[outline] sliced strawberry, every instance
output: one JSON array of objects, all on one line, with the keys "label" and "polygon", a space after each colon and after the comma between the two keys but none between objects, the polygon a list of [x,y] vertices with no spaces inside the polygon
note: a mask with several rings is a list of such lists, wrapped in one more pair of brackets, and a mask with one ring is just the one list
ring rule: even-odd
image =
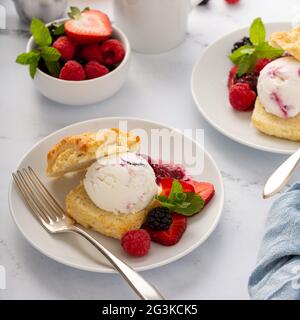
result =
[{"label": "sliced strawberry", "polygon": [[172,223],[168,230],[153,230],[146,226],[144,227],[148,232],[150,235],[152,241],[159,243],[166,246],[171,246],[176,244],[181,238],[186,229],[187,225],[187,217],[185,216],[173,213],[172,216]]},{"label": "sliced strawberry", "polygon": [[85,10],[80,13],[76,12],[73,19],[66,21],[64,27],[65,27],[65,31],[68,37],[80,44],[89,44],[96,43],[100,41],[104,41],[110,37],[112,33],[112,26],[110,21],[107,15],[98,10]]},{"label": "sliced strawberry", "polygon": [[[174,179],[170,178],[162,178],[160,181],[160,182],[162,189],[161,195],[169,196],[173,183]],[[195,192],[193,185],[187,182],[178,180],[180,183],[183,189],[183,192]]]},{"label": "sliced strawberry", "polygon": [[193,185],[194,188],[196,193],[201,196],[205,203],[206,204],[209,202],[214,195],[215,193],[214,185],[210,183],[206,182],[200,182],[192,180],[189,180],[189,183]]}]

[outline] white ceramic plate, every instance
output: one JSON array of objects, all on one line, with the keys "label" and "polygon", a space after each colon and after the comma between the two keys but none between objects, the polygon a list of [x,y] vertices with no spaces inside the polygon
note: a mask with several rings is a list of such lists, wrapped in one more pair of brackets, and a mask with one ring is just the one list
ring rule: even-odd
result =
[{"label": "white ceramic plate", "polygon": [[[236,111],[230,106],[228,98],[227,80],[229,71],[232,66],[232,64],[228,58],[232,47],[235,42],[248,34],[249,26],[229,34],[218,40],[207,48],[195,65],[192,73],[191,86],[193,97],[198,108],[207,121],[219,131],[231,139],[248,146],[265,151],[277,153],[290,154],[297,150],[300,146],[299,143],[281,139],[262,134],[250,124],[251,112],[242,112]],[[290,23],[271,23],[266,25],[268,36],[273,32],[288,30],[292,27]]]},{"label": "white ceramic plate", "polygon": [[[171,247],[166,247],[153,243],[149,254],[141,258],[131,258],[122,249],[118,240],[112,239],[90,231],[102,243],[114,253],[123,259],[137,270],[145,270],[164,265],[182,257],[204,242],[213,231],[219,221],[223,207],[224,197],[222,178],[214,160],[205,151],[204,156],[204,173],[194,178],[212,182],[216,190],[215,196],[205,208],[202,213],[189,219],[187,230],[178,244]],[[37,249],[49,257],[66,265],[85,270],[97,272],[114,272],[110,265],[101,254],[83,239],[75,235],[69,234],[51,235],[46,232],[35,219],[24,203],[14,183],[11,183],[9,191],[9,200],[11,212],[16,225],[27,240]],[[65,196],[72,187],[78,184],[80,178],[80,174],[70,178],[57,179],[50,179],[45,176],[46,156],[50,147],[63,137],[89,131],[96,131],[102,128],[118,127],[120,118],[103,118],[77,123],[64,128],[48,136],[34,146],[23,158],[16,169],[29,165],[33,167],[52,194],[63,204]],[[128,130],[140,128],[149,133],[151,129],[168,128],[161,124],[135,119],[128,119]],[[199,145],[185,137],[180,133],[176,133],[191,142],[194,148],[201,149]],[[176,152],[176,146],[172,151]]]}]

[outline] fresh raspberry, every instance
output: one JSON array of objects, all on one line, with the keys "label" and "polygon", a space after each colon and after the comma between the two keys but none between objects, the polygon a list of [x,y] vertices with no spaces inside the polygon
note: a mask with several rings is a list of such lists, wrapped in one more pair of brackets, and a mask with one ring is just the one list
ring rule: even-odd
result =
[{"label": "fresh raspberry", "polygon": [[236,4],[240,2],[240,0],[225,0],[227,3],[231,5]]},{"label": "fresh raspberry", "polygon": [[53,47],[59,51],[61,55],[61,58],[66,61],[73,59],[75,55],[76,47],[72,40],[71,40],[66,36],[61,36],[53,43],[52,47]]},{"label": "fresh raspberry", "polygon": [[103,76],[108,73],[109,73],[109,70],[103,65],[96,61],[90,61],[85,65],[84,69],[86,76],[87,79],[91,79]]},{"label": "fresh raspberry", "polygon": [[250,88],[255,92],[257,92],[257,88],[258,74],[254,72],[249,73],[245,74],[240,77],[239,77],[236,75],[234,79],[234,84],[239,83],[245,83],[249,84]]},{"label": "fresh raspberry", "polygon": [[98,63],[103,63],[103,60],[100,47],[99,44],[93,44],[95,45],[91,45],[83,47],[81,53],[81,57],[85,59],[86,61],[90,61],[94,60],[100,62]]},{"label": "fresh raspberry", "polygon": [[67,80],[72,80],[76,81],[85,80],[85,73],[83,68],[81,64],[80,64],[76,61],[72,60],[68,60],[70,61],[67,61],[61,70],[59,76],[60,79]]},{"label": "fresh raspberry", "polygon": [[230,88],[229,97],[230,102],[232,107],[237,110],[243,111],[247,111],[253,109],[256,97],[256,94],[247,83],[236,83]]},{"label": "fresh raspberry", "polygon": [[140,230],[133,230],[129,231],[123,236],[121,240],[121,244],[124,250],[130,255],[134,256],[139,257],[143,256],[147,254],[150,248],[151,244],[151,239],[149,234],[146,230],[142,229],[138,229]]},{"label": "fresh raspberry", "polygon": [[115,39],[110,39],[106,41],[100,46],[103,59],[103,63],[106,65],[112,65],[116,64],[120,62],[124,59],[125,54],[125,50],[123,44],[119,41]]},{"label": "fresh raspberry", "polygon": [[256,62],[255,69],[255,71],[258,75],[262,69],[269,63],[273,60],[265,58],[264,58],[260,59]]},{"label": "fresh raspberry", "polygon": [[238,66],[233,66],[230,71],[229,74],[227,84],[228,89],[232,88],[231,87],[234,83],[236,75],[238,70]]}]

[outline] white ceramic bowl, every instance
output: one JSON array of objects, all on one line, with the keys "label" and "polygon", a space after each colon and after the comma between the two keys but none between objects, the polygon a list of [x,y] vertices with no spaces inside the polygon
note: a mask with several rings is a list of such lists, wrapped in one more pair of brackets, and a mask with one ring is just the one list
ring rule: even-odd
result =
[{"label": "white ceramic bowl", "polygon": [[[113,95],[121,88],[125,81],[129,70],[130,46],[129,42],[125,34],[117,27],[113,26],[113,32],[112,37],[117,39],[122,42],[126,51],[125,57],[118,67],[106,75],[98,78],[80,81],[71,81],[63,80],[53,77],[38,69],[33,81],[36,87],[43,95],[52,100],[63,104],[72,105],[85,105],[99,102]],[[26,52],[30,51],[36,46],[32,36],[27,43]],[[61,22],[68,19],[59,19],[46,25],[48,26],[56,22]]]}]

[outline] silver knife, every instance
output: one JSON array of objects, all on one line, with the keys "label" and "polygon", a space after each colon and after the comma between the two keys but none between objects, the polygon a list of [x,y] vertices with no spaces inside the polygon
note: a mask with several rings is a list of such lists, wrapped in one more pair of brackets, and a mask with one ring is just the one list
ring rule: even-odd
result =
[{"label": "silver knife", "polygon": [[267,181],[264,187],[263,194],[263,198],[266,199],[271,197],[280,191],[286,185],[293,173],[296,169],[298,166],[300,162],[300,149],[299,149],[287,159],[270,177]]}]

